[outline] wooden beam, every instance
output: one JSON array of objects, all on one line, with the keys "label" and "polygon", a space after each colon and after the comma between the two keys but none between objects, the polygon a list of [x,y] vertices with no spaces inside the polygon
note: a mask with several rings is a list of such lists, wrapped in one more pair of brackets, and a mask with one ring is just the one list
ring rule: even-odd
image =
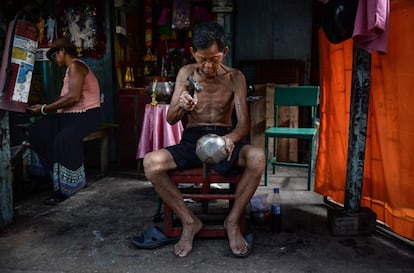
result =
[{"label": "wooden beam", "polygon": [[365,151],[368,120],[368,112],[370,89],[371,57],[370,53],[362,49],[354,47],[354,52],[352,74],[351,101],[350,110],[349,132],[348,141],[348,153],[346,179],[345,197],[344,208],[347,213],[357,213],[360,208],[360,203],[362,191],[362,186],[364,170]]},{"label": "wooden beam", "polygon": [[2,228],[9,224],[13,221],[14,214],[13,213],[13,199],[12,182],[11,175],[10,152],[10,144],[9,123],[9,119],[8,112],[0,109],[0,139],[1,143],[0,154],[0,228]]}]

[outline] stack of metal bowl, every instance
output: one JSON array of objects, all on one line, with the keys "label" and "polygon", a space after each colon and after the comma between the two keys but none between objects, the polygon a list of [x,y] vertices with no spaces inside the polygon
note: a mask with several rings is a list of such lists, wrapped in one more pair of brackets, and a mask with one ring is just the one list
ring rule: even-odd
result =
[{"label": "stack of metal bowl", "polygon": [[174,89],[174,82],[168,81],[169,82],[161,81],[154,81],[150,82],[147,88],[147,91],[150,96],[155,93],[156,97],[155,99],[160,103],[169,103],[171,99]]}]

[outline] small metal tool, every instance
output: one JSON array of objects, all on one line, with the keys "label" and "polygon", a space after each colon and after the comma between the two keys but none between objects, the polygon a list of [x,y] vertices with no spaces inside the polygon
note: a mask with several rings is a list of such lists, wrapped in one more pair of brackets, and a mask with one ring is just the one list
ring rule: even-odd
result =
[{"label": "small metal tool", "polygon": [[199,92],[197,93],[201,92],[202,88],[197,80],[195,79],[191,76],[188,77],[189,84],[190,82],[189,88],[189,92],[192,97],[194,95],[194,91]]}]

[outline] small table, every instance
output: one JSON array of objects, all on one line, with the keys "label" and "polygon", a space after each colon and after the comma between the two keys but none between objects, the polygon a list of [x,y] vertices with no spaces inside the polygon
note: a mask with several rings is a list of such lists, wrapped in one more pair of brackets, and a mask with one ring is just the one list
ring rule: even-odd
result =
[{"label": "small table", "polygon": [[145,109],[144,118],[142,127],[137,151],[136,155],[136,159],[142,158],[149,152],[153,151],[169,146],[177,144],[181,139],[183,128],[181,121],[180,121],[173,125],[169,124],[166,119],[168,110],[170,105],[168,104],[158,104],[154,106],[150,104],[146,104]]}]

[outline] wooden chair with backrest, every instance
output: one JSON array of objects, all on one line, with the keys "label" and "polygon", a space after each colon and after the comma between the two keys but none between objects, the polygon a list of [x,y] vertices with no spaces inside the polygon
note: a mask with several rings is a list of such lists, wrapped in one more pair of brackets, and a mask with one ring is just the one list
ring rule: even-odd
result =
[{"label": "wooden chair with backrest", "polygon": [[[275,172],[275,166],[279,165],[305,167],[308,167],[308,179],[307,190],[311,189],[312,174],[314,155],[314,151],[317,132],[317,108],[319,104],[319,86],[276,86],[274,96],[274,127],[271,127],[265,130],[265,154],[266,158],[265,181],[266,186],[268,182],[268,173],[270,165],[272,166],[273,175]],[[277,139],[281,138],[292,138],[309,140],[309,144],[308,162],[282,162],[277,160]],[[303,128],[281,127],[278,122],[278,117],[281,106],[292,106],[307,107],[311,109],[311,123],[309,128]],[[269,159],[269,139],[273,137],[273,156]]]}]

